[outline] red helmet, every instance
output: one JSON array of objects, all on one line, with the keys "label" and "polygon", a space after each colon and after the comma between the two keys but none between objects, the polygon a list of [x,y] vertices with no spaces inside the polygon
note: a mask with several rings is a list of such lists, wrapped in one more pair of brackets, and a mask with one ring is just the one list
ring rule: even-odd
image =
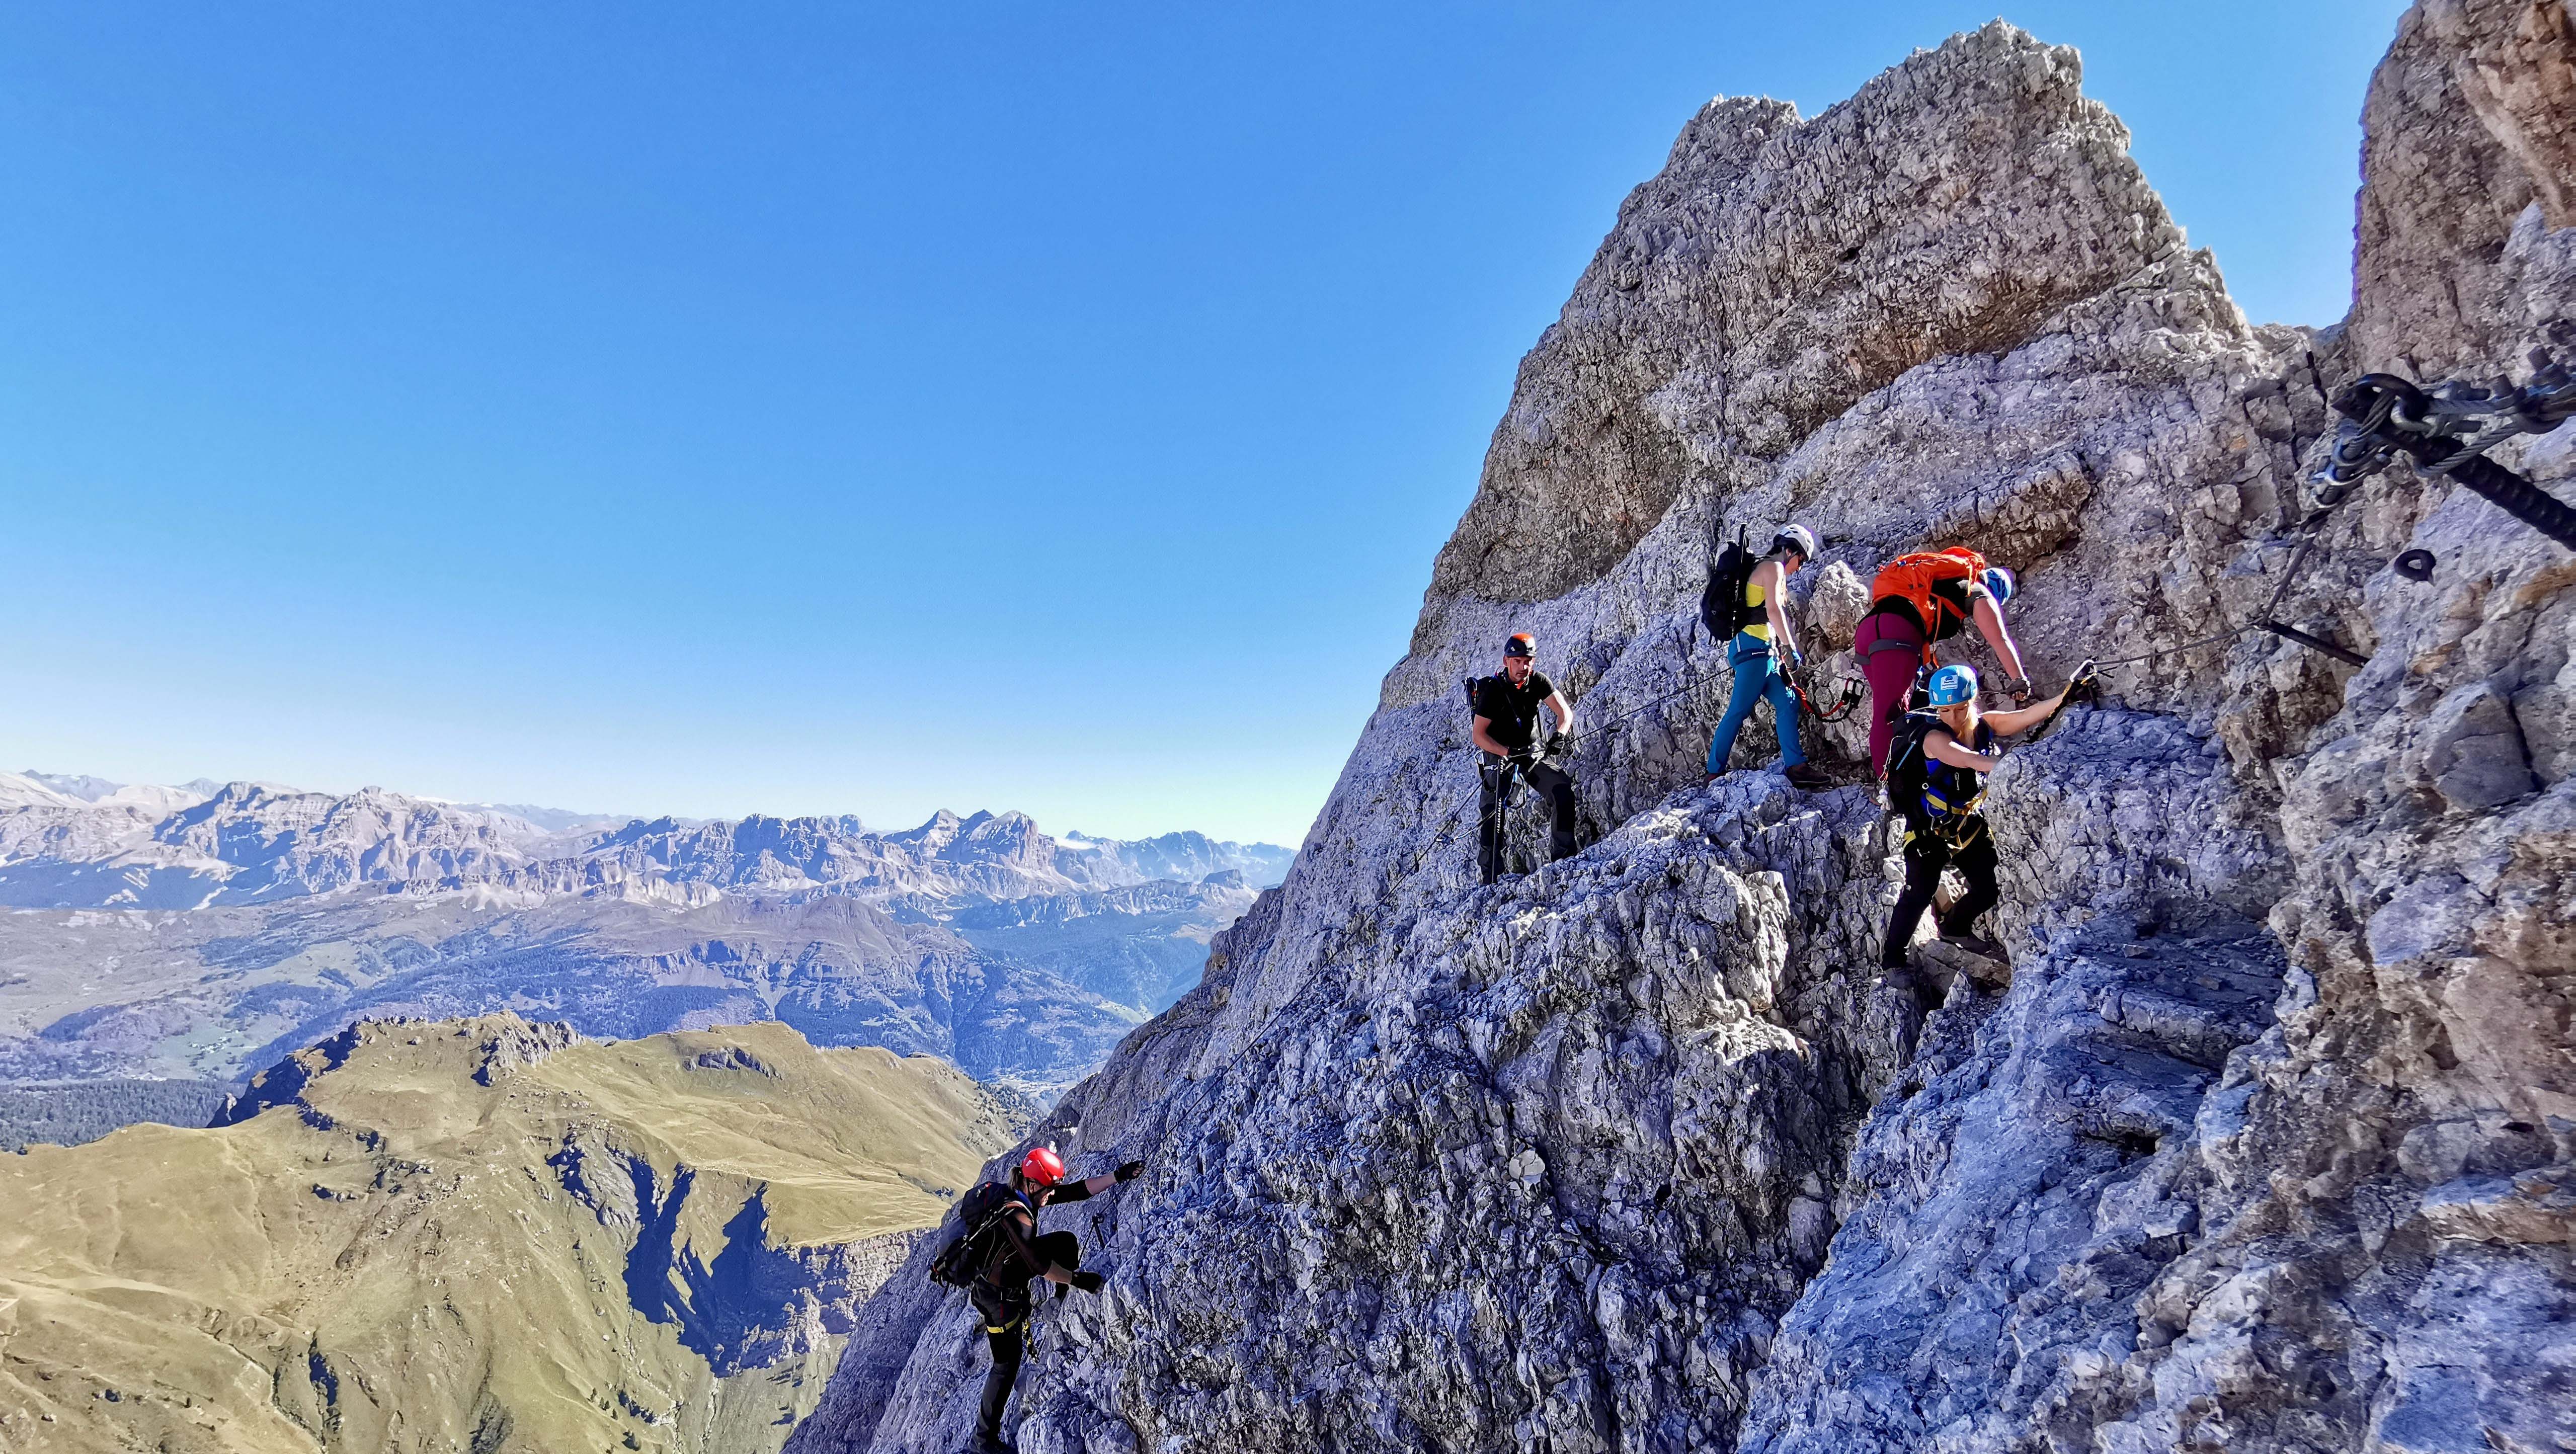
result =
[{"label": "red helmet", "polygon": [[1028,1152],[1018,1168],[1024,1181],[1036,1187],[1051,1187],[1063,1179],[1066,1172],[1065,1164],[1059,1155],[1049,1147],[1039,1146]]}]

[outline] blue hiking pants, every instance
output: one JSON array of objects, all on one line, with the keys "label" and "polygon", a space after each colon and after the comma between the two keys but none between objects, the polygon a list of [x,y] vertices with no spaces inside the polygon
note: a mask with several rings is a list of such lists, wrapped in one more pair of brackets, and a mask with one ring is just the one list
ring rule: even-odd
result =
[{"label": "blue hiking pants", "polygon": [[1723,773],[1742,726],[1754,710],[1757,700],[1767,695],[1773,707],[1784,768],[1804,763],[1799,737],[1799,709],[1794,690],[1782,672],[1770,642],[1741,631],[1730,641],[1729,658],[1734,683],[1729,705],[1714,734],[1707,757],[1707,772],[1713,775]]}]

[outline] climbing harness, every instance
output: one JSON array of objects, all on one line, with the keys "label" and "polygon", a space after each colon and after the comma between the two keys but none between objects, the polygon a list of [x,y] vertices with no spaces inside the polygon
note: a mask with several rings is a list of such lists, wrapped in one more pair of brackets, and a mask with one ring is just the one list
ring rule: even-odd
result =
[{"label": "climbing harness", "polygon": [[[1978,815],[1985,792],[1983,775],[1937,763],[1928,755],[1927,738],[1933,730],[1948,730],[1936,713],[1928,711],[1909,712],[1900,727],[1900,740],[1893,746],[1885,779],[1888,805],[1907,822],[1906,838],[1910,841],[1920,820],[1923,831],[1955,851],[1972,844],[1984,830],[1984,820]],[[1994,739],[1990,728],[1981,728],[1979,741],[1972,750],[1981,750]]]}]

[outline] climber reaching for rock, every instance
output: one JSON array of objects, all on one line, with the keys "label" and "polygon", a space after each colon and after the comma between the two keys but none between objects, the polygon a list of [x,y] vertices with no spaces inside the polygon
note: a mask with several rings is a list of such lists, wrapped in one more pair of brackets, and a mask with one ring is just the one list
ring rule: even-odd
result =
[{"label": "climber reaching for rock", "polygon": [[2088,661],[2058,695],[2024,708],[1986,713],[1977,704],[1978,679],[1972,666],[1945,665],[1930,678],[1931,710],[1906,714],[1898,730],[1887,777],[1890,805],[1904,820],[1905,883],[1886,928],[1881,964],[1890,982],[1910,988],[1908,947],[1923,912],[1932,903],[1944,866],[1958,866],[1968,890],[1939,921],[1940,941],[1992,961],[2004,959],[2000,945],[1974,932],[1975,921],[1999,900],[1998,861],[1990,828],[1980,812],[1985,776],[2001,762],[1997,739],[2022,735],[2046,724],[2065,704],[2091,700],[2094,673]]},{"label": "climber reaching for rock", "polygon": [[1873,773],[1884,777],[1892,739],[1920,671],[1939,668],[1934,643],[1957,636],[1972,623],[1994,651],[2007,675],[2002,688],[2017,699],[2028,696],[2027,674],[2001,608],[2016,591],[2012,572],[1991,565],[1975,550],[1956,547],[1901,556],[1880,570],[1871,587],[1872,604],[1855,631],[1853,647],[1870,687],[1871,717],[1869,748]]},{"label": "climber reaching for rock", "polygon": [[1713,735],[1705,763],[1708,781],[1723,774],[1738,736],[1758,700],[1767,696],[1773,707],[1783,775],[1799,788],[1814,789],[1830,785],[1823,774],[1805,762],[1800,740],[1799,701],[1787,673],[1805,662],[1786,612],[1786,581],[1816,554],[1814,537],[1802,525],[1790,524],[1775,536],[1769,552],[1757,559],[1748,556],[1740,543],[1728,546],[1716,559],[1702,602],[1702,620],[1714,637],[1727,642],[1734,683],[1728,707]]},{"label": "climber reaching for rock", "polygon": [[[1479,863],[1483,883],[1492,884],[1499,879],[1503,857],[1504,815],[1515,779],[1525,779],[1549,801],[1551,812],[1551,859],[1565,859],[1576,851],[1577,810],[1572,777],[1557,764],[1567,757],[1573,726],[1572,709],[1560,691],[1534,668],[1535,638],[1526,632],[1513,634],[1505,642],[1501,672],[1472,683],[1472,742],[1480,750]],[[1541,706],[1551,712],[1555,724],[1545,743],[1543,762],[1536,731]]]},{"label": "climber reaching for rock", "polygon": [[1070,1287],[1097,1294],[1105,1283],[1100,1273],[1079,1270],[1080,1244],[1073,1232],[1036,1233],[1036,1213],[1043,1206],[1084,1200],[1142,1173],[1142,1161],[1128,1161],[1109,1173],[1066,1184],[1064,1160],[1048,1146],[1033,1148],[1009,1174],[1008,1186],[988,1182],[970,1192],[961,1210],[972,1229],[965,1244],[979,1263],[968,1293],[983,1319],[992,1359],[978,1411],[976,1454],[1005,1454],[1014,1447],[1000,1438],[1001,1417],[1022,1362],[1027,1321],[1032,1308],[1027,1280],[1037,1276],[1059,1285],[1057,1297]]}]

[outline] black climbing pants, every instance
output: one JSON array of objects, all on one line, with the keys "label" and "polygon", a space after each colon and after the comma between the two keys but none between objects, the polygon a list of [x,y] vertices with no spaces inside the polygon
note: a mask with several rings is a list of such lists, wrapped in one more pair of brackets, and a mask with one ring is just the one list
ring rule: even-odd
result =
[{"label": "black climbing pants", "polygon": [[1516,792],[1517,781],[1524,779],[1549,802],[1551,813],[1550,860],[1569,858],[1576,850],[1577,807],[1572,777],[1545,761],[1524,765],[1480,752],[1479,837],[1479,865],[1483,883],[1496,883],[1502,871],[1507,824],[1506,811]]},{"label": "black climbing pants", "polygon": [[[983,1319],[992,1361],[982,1393],[977,1426],[978,1439],[988,1445],[998,1441],[1003,1413],[1025,1355],[1025,1336],[1032,1305],[1024,1283],[1000,1292],[979,1281],[972,1290],[973,1305]],[[1041,1235],[1031,1242],[1031,1250],[1047,1264],[1073,1270],[1079,1267],[1079,1240],[1073,1232],[1060,1231]]]},{"label": "black climbing pants", "polygon": [[1024,1357],[1028,1304],[1024,1301],[1009,1311],[1000,1332],[988,1321],[986,1329],[992,1361],[981,1397],[977,1427],[978,1439],[988,1444],[998,1440],[1002,1415]]},{"label": "black climbing pants", "polygon": [[1966,819],[1964,845],[1956,846],[1931,830],[1923,820],[1908,818],[1909,839],[1904,848],[1906,875],[1903,888],[1892,911],[1882,949],[1882,968],[1906,968],[1908,945],[1923,913],[1933,902],[1944,867],[1955,865],[1966,881],[1967,891],[1939,921],[1939,931],[1950,935],[1971,932],[1975,920],[1999,901],[1998,862],[1991,831],[1980,814]]}]

